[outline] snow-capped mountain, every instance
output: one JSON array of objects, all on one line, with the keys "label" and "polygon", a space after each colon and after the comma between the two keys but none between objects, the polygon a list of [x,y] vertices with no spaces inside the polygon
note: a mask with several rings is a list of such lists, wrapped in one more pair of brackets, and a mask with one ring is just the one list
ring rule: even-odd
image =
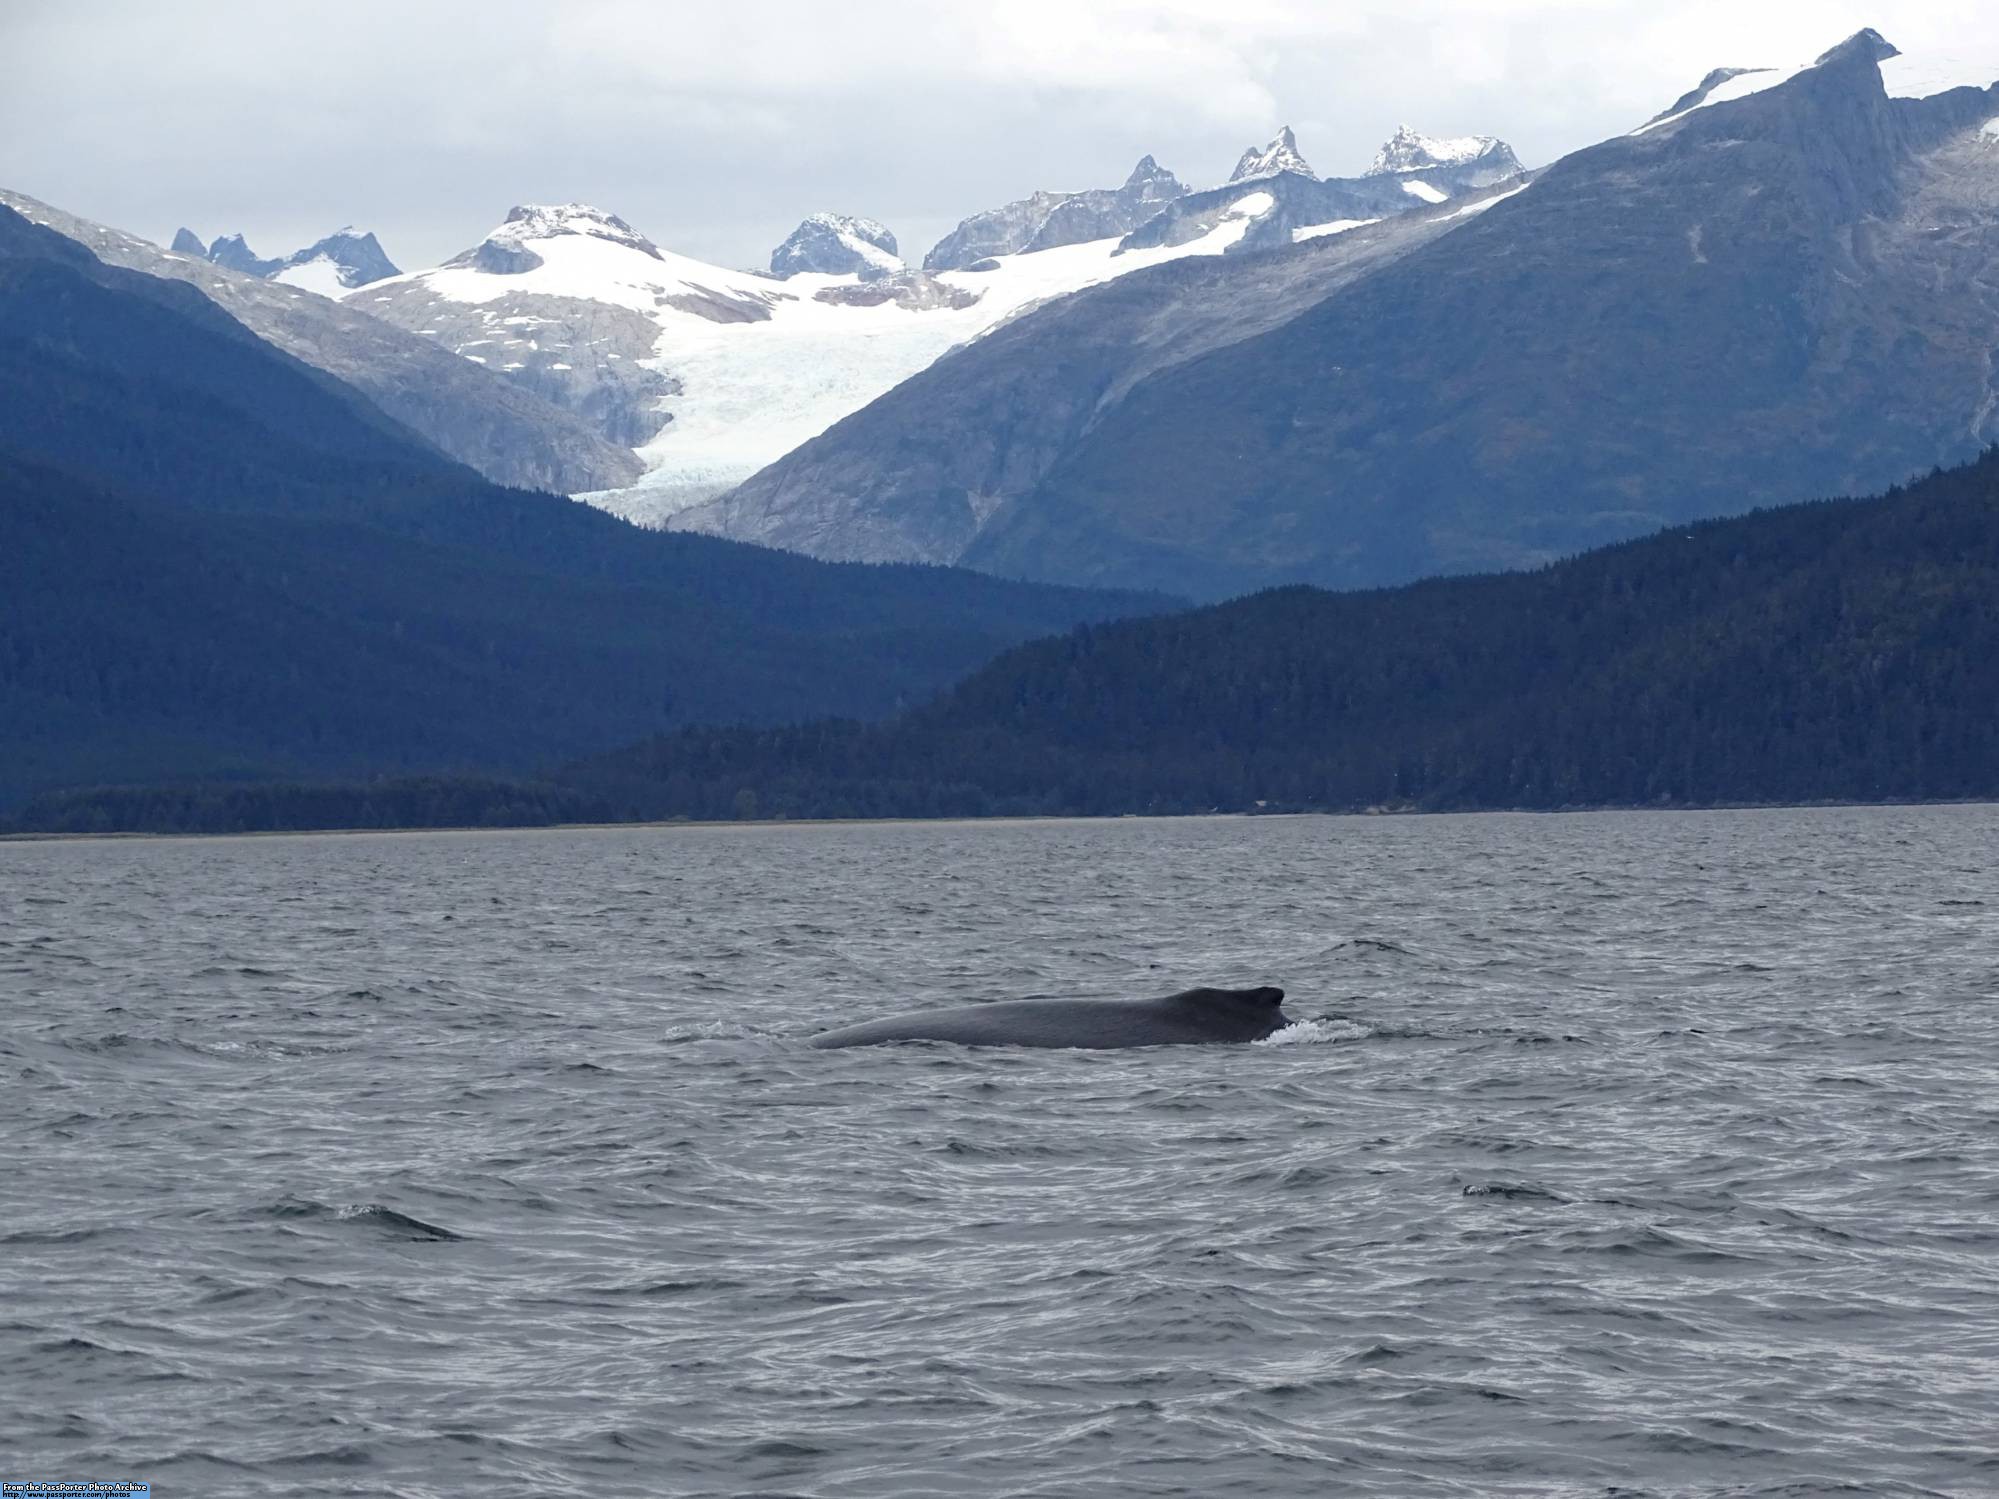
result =
[{"label": "snow-capped mountain", "polygon": [[1509,146],[1494,136],[1476,136],[1445,138],[1426,136],[1403,124],[1380,150],[1368,170],[1368,175],[1401,174],[1467,167],[1477,163],[1496,175],[1491,180],[1516,174],[1523,168]]},{"label": "snow-capped mountain", "polygon": [[929,252],[923,266],[932,272],[968,268],[988,258],[1039,251],[1119,236],[1137,227],[1189,189],[1148,154],[1140,159],[1121,187],[1073,193],[1043,192],[967,218]]},{"label": "snow-capped mountain", "polygon": [[1230,178],[1231,183],[1255,179],[1283,173],[1292,173],[1316,180],[1317,174],[1312,170],[1298,150],[1293,129],[1287,125],[1281,128],[1277,136],[1261,148],[1252,147],[1245,150]]},{"label": "snow-capped mountain", "polygon": [[374,233],[346,226],[288,257],[268,279],[335,298],[362,286],[400,274],[399,268],[387,257]]},{"label": "snow-capped mountain", "polygon": [[346,226],[285,258],[267,259],[255,255],[241,234],[220,236],[207,246],[184,225],[176,233],[169,248],[174,254],[203,259],[224,269],[288,285],[331,298],[373,282],[400,274],[373,233]]},{"label": "snow-capped mountain", "polygon": [[[1408,186],[1437,183],[1436,198],[1461,192],[1468,168],[1449,164],[1405,177],[1324,183],[1309,175],[1289,128],[1253,157],[1269,166],[1206,194],[1194,194],[1147,155],[1119,188],[1034,196],[965,220],[913,270],[902,265],[892,233],[872,220],[815,213],[772,254],[770,274],[726,269],[665,251],[618,216],[584,204],[519,206],[481,242],[434,270],[377,281],[346,297],[347,304],[429,339],[588,419],[601,434],[636,451],[646,470],[637,486],[588,498],[631,519],[658,524],[700,507],[959,346],[1040,303],[1168,260],[1290,244],[1425,207]],[[705,511],[675,524],[722,525]]]},{"label": "snow-capped mountain", "polygon": [[772,274],[782,278],[801,273],[859,276],[870,280],[904,271],[894,234],[872,219],[818,212],[806,218],[772,253],[769,264]]},{"label": "snow-capped mountain", "polygon": [[1144,252],[1119,254],[1116,238],[983,259],[977,269],[859,274],[798,270],[781,280],[759,272],[726,269],[661,249],[617,216],[584,204],[517,207],[485,240],[436,269],[379,281],[345,297],[344,304],[414,332],[586,418],[603,434],[636,450],[647,471],[635,487],[587,498],[629,518],[654,524],[728,489],[963,343],[1037,303],[1165,260],[1222,253],[1250,228],[1247,216],[1220,221],[1207,236]]},{"label": "snow-capped mountain", "polygon": [[633,481],[641,467],[628,447],[615,446],[577,417],[423,339],[322,296],[211,263],[206,248],[186,230],[169,252],[135,235],[82,219],[27,196],[0,188],[0,202],[33,221],[83,245],[105,263],[196,286],[254,334],[353,387],[441,451],[499,484],[565,492]]},{"label": "snow-capped mountain", "polygon": [[[1215,595],[1291,581],[1371,586],[1432,572],[1522,566],[1677,522],[1824,495],[1869,493],[1999,440],[1999,58],[1907,59],[1865,31],[1801,68],[1718,70],[1651,124],[1575,153],[1532,176],[1467,190],[1426,208],[1407,183],[1442,191],[1490,155],[1391,142],[1378,173],[1341,186],[1405,209],[1379,223],[1316,236],[1289,253],[1192,261],[1053,303],[938,364],[688,518],[727,535],[844,559],[951,561],[1011,576]],[[1283,173],[1180,200],[1125,242],[1136,246],[1200,226],[1200,215],[1270,199],[1237,248],[1334,186]]]},{"label": "snow-capped mountain", "polygon": [[[1176,198],[1125,237],[1121,250],[1150,249],[1204,236],[1225,219],[1242,216],[1242,204],[1253,195],[1263,206],[1252,216],[1252,228],[1232,246],[1232,253],[1251,253],[1322,237],[1458,197],[1518,176],[1522,170],[1510,147],[1492,137],[1476,137],[1477,150],[1452,152],[1459,142],[1430,142],[1402,130],[1378,152],[1377,161],[1406,159],[1415,164],[1345,179],[1316,177],[1299,150],[1293,131],[1287,126],[1266,146],[1245,151],[1229,183]],[[1419,152],[1430,144],[1442,148],[1425,164]]]}]

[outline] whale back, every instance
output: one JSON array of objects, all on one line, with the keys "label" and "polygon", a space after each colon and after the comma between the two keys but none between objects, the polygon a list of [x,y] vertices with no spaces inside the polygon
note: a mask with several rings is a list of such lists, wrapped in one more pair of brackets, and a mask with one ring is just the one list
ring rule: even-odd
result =
[{"label": "whale back", "polygon": [[1273,985],[1243,989],[1192,988],[1151,1003],[1163,1009],[1180,1011],[1211,1032],[1214,1040],[1258,1040],[1290,1023],[1281,1009],[1285,991]]},{"label": "whale back", "polygon": [[1273,987],[1238,990],[1196,988],[1153,1000],[1018,1000],[945,1008],[870,1021],[813,1036],[814,1047],[834,1048],[914,1040],[948,1041],[968,1045],[999,1045],[1096,1049],[1117,1049],[1155,1045],[1253,1041],[1269,1035],[1288,1022],[1281,1009],[1283,990]]}]

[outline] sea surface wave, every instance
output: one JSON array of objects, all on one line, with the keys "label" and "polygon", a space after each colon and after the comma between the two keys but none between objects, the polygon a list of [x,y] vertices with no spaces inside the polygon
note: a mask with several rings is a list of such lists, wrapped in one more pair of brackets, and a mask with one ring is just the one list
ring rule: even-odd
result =
[{"label": "sea surface wave", "polygon": [[[165,1494],[801,1496],[1999,1494],[1999,809],[1936,807],[1739,812],[703,828],[0,844],[0,1477],[146,1477]],[[1282,983],[1297,1026],[1257,1045],[1076,1053],[916,1044],[820,1053],[803,1043],[816,1029],[923,1006],[1035,995],[1146,996],[1198,984]]]}]

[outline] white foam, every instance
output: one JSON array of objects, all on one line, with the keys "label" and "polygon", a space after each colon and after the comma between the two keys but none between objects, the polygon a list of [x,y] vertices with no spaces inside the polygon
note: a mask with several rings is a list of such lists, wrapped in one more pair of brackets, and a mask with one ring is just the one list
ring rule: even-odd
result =
[{"label": "white foam", "polygon": [[1332,1044],[1364,1039],[1373,1033],[1368,1026],[1344,1019],[1326,1018],[1310,1018],[1299,1020],[1252,1044],[1264,1046],[1286,1046]]}]

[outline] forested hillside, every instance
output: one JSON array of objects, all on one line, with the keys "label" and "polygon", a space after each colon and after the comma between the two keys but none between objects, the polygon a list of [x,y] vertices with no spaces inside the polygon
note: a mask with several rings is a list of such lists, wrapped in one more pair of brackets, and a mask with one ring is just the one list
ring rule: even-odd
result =
[{"label": "forested hillside", "polygon": [[923,816],[1390,808],[1443,809],[1999,797],[1999,452],[1876,500],[1812,503],[1668,531],[1528,573],[1439,580],[1388,590],[1336,595],[1298,586],[1176,615],[1081,628],[1010,651],[936,700],[885,724],[832,719],[786,728],[692,728],[564,767],[536,786],[437,784],[92,793],[38,804],[25,827],[179,829],[636,818]]},{"label": "forested hillside", "polygon": [[526,770],[686,722],[786,722],[831,712],[875,716],[921,700],[1010,644],[1085,620],[1158,606],[1158,601],[1020,585],[941,568],[837,566],[713,539],[646,532],[558,496],[497,488],[444,458],[345,387],[257,340],[193,288],[102,265],[74,243],[0,208],[0,808],[38,790],[99,783]]},{"label": "forested hillside", "polygon": [[1176,616],[1089,628],[1013,650],[934,703],[884,726],[828,723],[765,731],[693,730],[569,770],[562,778],[628,815],[731,816],[744,789],[762,815],[898,815],[1396,806],[1443,808],[1982,796],[1999,787],[1999,453],[1878,500],[1806,504],[1668,531],[1529,573],[1431,581],[1394,590],[1341,594],[1291,587]]}]

